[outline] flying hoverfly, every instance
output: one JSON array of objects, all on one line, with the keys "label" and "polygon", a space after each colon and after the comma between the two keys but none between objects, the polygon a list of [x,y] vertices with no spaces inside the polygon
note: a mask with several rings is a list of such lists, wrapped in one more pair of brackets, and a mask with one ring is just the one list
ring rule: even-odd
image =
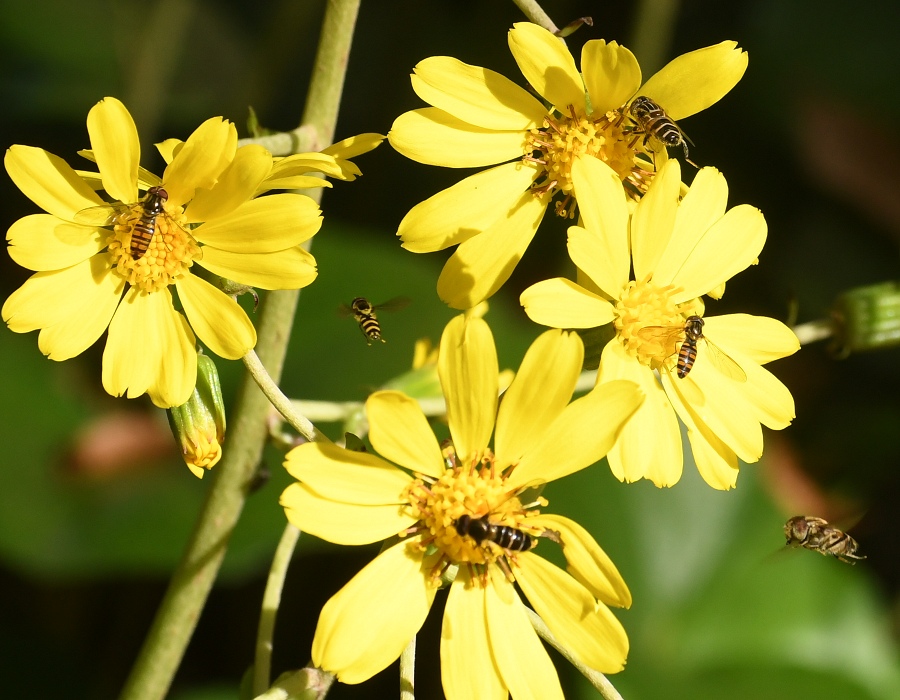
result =
[{"label": "flying hoverfly", "polygon": [[699,342],[704,341],[707,356],[718,370],[727,377],[739,382],[747,381],[746,374],[739,364],[711,341],[703,333],[704,319],[696,314],[687,318],[684,325],[660,326],[648,326],[639,330],[637,335],[645,340],[658,342],[664,347],[677,341],[683,334],[684,338],[678,352],[676,370],[677,376],[683,379],[689,374],[697,358]]},{"label": "flying hoverfly", "polygon": [[[78,212],[74,219],[81,223],[100,225],[109,225],[110,220],[115,223],[116,218],[131,211],[137,204],[142,208],[139,217],[132,227],[131,238],[129,246],[129,253],[134,260],[138,260],[144,256],[148,250],[157,229],[157,220],[159,216],[165,216],[170,224],[183,229],[166,214],[164,207],[169,195],[165,189],[159,186],[151,186],[147,191],[144,197],[138,202],[130,204],[118,203],[111,203],[85,209]],[[98,221],[98,217],[102,217],[102,221]]]},{"label": "flying hoverfly", "polygon": [[454,523],[454,527],[460,536],[468,536],[479,545],[486,541],[492,542],[501,548],[510,552],[525,552],[537,546],[537,539],[514,527],[505,525],[501,525],[490,522],[487,515],[476,518],[464,513]]},{"label": "flying hoverfly", "polygon": [[345,315],[353,315],[366,339],[368,346],[377,341],[385,342],[381,332],[381,327],[376,315],[375,311],[393,311],[403,309],[409,302],[408,297],[397,297],[381,304],[374,305],[362,296],[353,299],[349,306],[341,305],[341,313]]},{"label": "flying hoverfly", "polygon": [[786,539],[786,546],[801,547],[818,552],[823,555],[829,555],[849,564],[854,564],[858,561],[866,559],[866,556],[857,554],[858,544],[850,535],[832,526],[824,519],[811,516],[794,516],[787,521],[784,526],[784,531]]},{"label": "flying hoverfly", "polygon": [[628,111],[640,131],[645,133],[644,144],[652,136],[666,147],[676,147],[680,145],[683,148],[686,162],[698,167],[690,160],[687,143],[694,145],[674,120],[669,117],[661,106],[646,96],[637,96],[628,109]]}]

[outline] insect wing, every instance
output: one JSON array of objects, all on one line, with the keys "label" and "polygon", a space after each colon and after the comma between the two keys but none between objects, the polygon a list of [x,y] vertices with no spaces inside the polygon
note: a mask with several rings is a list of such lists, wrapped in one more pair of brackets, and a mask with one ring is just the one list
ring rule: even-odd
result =
[{"label": "insect wing", "polygon": [[397,296],[381,304],[377,304],[372,307],[374,311],[385,311],[392,312],[401,310],[409,305],[411,301],[410,297],[402,296]]},{"label": "insect wing", "polygon": [[705,354],[709,359],[712,365],[723,375],[737,382],[741,383],[746,382],[747,376],[745,372],[739,364],[732,358],[705,336],[701,339],[705,341],[704,346]]},{"label": "insect wing", "polygon": [[637,335],[643,342],[658,343],[661,347],[660,353],[664,351],[670,356],[676,354],[680,346],[684,339],[684,325],[680,325],[657,326],[645,326],[637,331]]},{"label": "insect wing", "polygon": [[113,225],[117,216],[128,211],[129,205],[122,203],[110,203],[101,205],[89,207],[76,212],[73,219],[76,223],[90,226],[103,227]]}]

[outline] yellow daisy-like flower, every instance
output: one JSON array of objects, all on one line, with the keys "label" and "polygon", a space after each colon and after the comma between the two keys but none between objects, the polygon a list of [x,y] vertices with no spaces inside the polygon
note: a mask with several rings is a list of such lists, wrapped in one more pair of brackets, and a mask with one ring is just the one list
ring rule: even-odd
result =
[{"label": "yellow daisy-like flower", "polygon": [[[38,148],[16,145],[6,151],[5,166],[14,183],[47,214],[28,215],[13,224],[7,234],[10,256],[21,265],[37,272],[3,304],[2,317],[16,333],[40,329],[39,348],[53,360],[64,360],[82,353],[108,328],[102,371],[103,386],[111,395],[134,397],[146,392],[158,407],[178,406],[188,400],[194,390],[197,363],[196,336],[214,353],[231,360],[241,357],[256,344],[255,328],[237,302],[191,271],[194,262],[221,277],[262,289],[302,288],[316,277],[315,259],[298,245],[313,236],[322,224],[319,208],[309,197],[285,193],[254,199],[259,192],[279,185],[265,184],[273,169],[272,156],[256,144],[238,148],[235,126],[219,117],[205,121],[185,142],[172,139],[158,146],[168,165],[161,179],[141,168],[138,134],[130,114],[120,101],[109,97],[91,108],[87,121],[92,150],[84,154],[96,162],[100,173],[77,172],[58,157]],[[101,187],[119,205],[113,210],[94,192]],[[340,176],[341,169],[330,155],[314,154]],[[183,312],[176,310],[173,289]],[[156,224],[147,235],[147,223]],[[151,192],[142,200],[141,189]]]},{"label": "yellow daisy-like flower", "polygon": [[530,23],[517,23],[509,33],[509,47],[526,80],[549,105],[498,73],[447,57],[430,57],[417,65],[411,79],[415,92],[433,107],[406,112],[395,121],[387,138],[396,150],[417,162],[448,167],[476,167],[506,163],[469,177],[415,206],[402,221],[398,232],[404,247],[414,252],[431,252],[460,244],[443,269],[437,286],[440,297],[453,308],[467,308],[494,294],[509,277],[531,241],[552,198],[559,193],[558,214],[574,215],[571,163],[582,154],[605,160],[637,196],[645,191],[655,163],[665,162],[665,149],[636,131],[635,122],[627,117],[629,100],[639,95],[653,99],[675,121],[699,112],[722,98],[743,76],[748,58],[731,40],[686,54],[673,60],[642,86],[640,67],[627,48],[600,40],[588,41],[582,51],[580,74],[566,46],[550,32]]},{"label": "yellow daisy-like flower", "polygon": [[[628,649],[627,635],[607,606],[630,606],[630,593],[614,565],[585,530],[565,517],[538,513],[547,500],[534,496],[534,488],[591,465],[608,451],[621,427],[644,398],[631,382],[610,382],[569,403],[582,364],[583,346],[575,334],[549,330],[534,341],[498,409],[498,364],[492,336],[484,320],[459,316],[448,324],[440,341],[439,370],[452,442],[443,452],[417,402],[397,391],[382,391],[371,395],[366,404],[372,445],[382,457],[322,443],[305,444],[288,453],[286,468],[301,482],[287,487],[281,499],[290,522],[318,537],[341,544],[368,544],[396,535],[409,536],[381,553],[326,604],[321,613],[312,648],[313,662],[346,683],[361,683],[393,662],[421,627],[442,581],[454,575],[444,615],[441,648],[443,686],[448,699],[515,697],[563,698],[558,676],[529,622],[515,582],[561,643],[587,665],[608,673],[622,669]],[[531,551],[543,537],[562,543],[568,574]]]},{"label": "yellow daisy-like flower", "polygon": [[696,360],[685,377],[676,376],[678,349],[684,345],[688,320],[704,316],[700,296],[721,288],[734,275],[755,263],[766,239],[766,223],[760,210],[744,204],[726,210],[727,182],[715,168],[701,168],[682,200],[679,162],[671,159],[659,173],[631,215],[627,198],[617,174],[597,159],[581,158],[572,166],[583,226],[569,227],[568,250],[574,264],[595,286],[588,289],[561,278],[539,282],[523,292],[520,299],[529,317],[541,324],[564,328],[587,328],[614,322],[616,334],[603,350],[597,384],[625,378],[639,384],[648,398],[622,431],[608,458],[611,468],[619,480],[632,481],[647,477],[658,486],[670,486],[680,479],[683,462],[678,416],[685,425],[696,464],[706,482],[718,489],[730,489],[737,483],[738,459],[755,463],[763,452],[762,424],[772,429],[784,429],[794,417],[794,403],[788,388],[760,365],[796,352],[800,346],[794,332],[775,319],[739,314],[701,318],[702,337],[695,341]]}]

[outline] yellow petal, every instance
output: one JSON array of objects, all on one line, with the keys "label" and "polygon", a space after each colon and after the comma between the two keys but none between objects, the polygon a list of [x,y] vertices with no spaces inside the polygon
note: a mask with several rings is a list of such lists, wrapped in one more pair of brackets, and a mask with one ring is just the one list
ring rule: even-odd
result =
[{"label": "yellow petal", "polygon": [[680,303],[699,296],[716,287],[756,262],[765,242],[767,234],[767,226],[761,211],[749,205],[740,205],[731,209],[700,237],[690,254],[672,277],[672,284],[684,290],[672,297],[673,302]]},{"label": "yellow petal", "polygon": [[[662,373],[662,381],[665,389],[680,416],[682,408],[688,412],[695,425],[703,424],[743,460],[749,463],[756,462],[762,454],[763,440],[761,428],[754,411],[744,398],[742,386],[723,376],[707,362],[703,363],[698,352],[698,359],[687,378],[673,378],[669,372]],[[697,399],[698,391],[703,400]],[[677,398],[673,400],[673,392]]]},{"label": "yellow petal", "polygon": [[604,162],[596,158],[577,158],[572,167],[572,176],[583,226],[569,228],[568,249],[573,261],[582,270],[605,292],[612,298],[618,298],[629,280],[631,264],[628,236],[629,211],[624,188],[618,175]]},{"label": "yellow petal", "polygon": [[54,216],[43,214],[37,214],[24,217],[14,222],[7,232],[8,250],[10,257],[18,264],[25,268],[37,271],[59,270],[85,261],[105,247],[108,232],[101,229],[82,226],[65,222]]},{"label": "yellow petal", "polygon": [[[97,255],[77,265],[57,271],[40,272],[33,275],[17,290],[7,298],[2,310],[2,316],[13,332],[23,333],[58,324],[72,317],[79,317],[85,312],[85,303],[99,303],[105,306],[100,300],[107,294],[120,295],[124,284],[118,282],[119,278],[111,274],[107,255]],[[116,282],[110,281],[111,276]]]},{"label": "yellow petal", "polygon": [[537,283],[526,289],[520,296],[520,301],[530,319],[543,325],[561,328],[587,328],[596,327],[611,322],[614,317],[613,306],[605,299],[564,278],[555,278]]},{"label": "yellow petal", "polygon": [[173,309],[171,295],[167,289],[151,294],[140,294],[133,287],[119,305],[109,327],[108,339],[104,350],[102,378],[104,389],[113,396],[127,395],[130,399],[152,390],[151,398],[155,404],[166,403],[166,407],[185,403],[193,391],[196,379],[196,360],[195,339],[184,317]]},{"label": "yellow petal", "polygon": [[477,173],[442,191],[413,207],[402,220],[397,234],[403,242],[403,247],[414,252],[433,252],[459,243],[488,228],[517,205],[525,191],[531,186],[538,173],[535,168],[516,161]]},{"label": "yellow petal", "polygon": [[283,193],[247,201],[229,214],[201,225],[192,231],[195,238],[201,242],[219,249],[237,253],[272,253],[296,246],[312,237],[320,229],[322,220],[321,213],[315,202],[307,196]]},{"label": "yellow petal", "polygon": [[39,349],[52,360],[62,361],[78,355],[87,349],[99,338],[109,325],[123,292],[125,281],[115,275],[107,274],[96,279],[69,290],[70,294],[80,302],[77,312],[66,316],[55,324],[44,327],[39,334],[38,343]]},{"label": "yellow petal", "polygon": [[331,177],[340,178],[343,173],[340,165],[333,155],[329,155],[324,152],[315,152],[294,154],[286,157],[279,157],[273,158],[273,164],[270,174],[267,179],[290,177],[307,174],[313,172],[322,173]]},{"label": "yellow petal", "polygon": [[551,424],[543,429],[540,436],[523,456],[508,482],[511,487],[523,486],[532,481],[552,481],[589,466],[605,456],[615,442],[616,436],[625,422],[635,411],[644,399],[644,393],[631,381],[613,381],[595,387],[591,392],[568,405]]},{"label": "yellow petal", "polygon": [[453,444],[463,464],[472,459],[478,459],[489,443],[497,411],[498,395],[498,363],[492,334],[486,322],[479,318],[468,318],[464,315],[458,315],[447,324],[442,335],[438,363],[438,372],[447,406],[447,417]]},{"label": "yellow petal", "polygon": [[369,438],[376,452],[395,463],[412,471],[438,478],[443,474],[444,466],[440,446],[417,401],[398,391],[380,391],[371,395],[366,402],[366,410],[370,426]]},{"label": "yellow petal", "polygon": [[611,560],[599,546],[589,532],[576,522],[560,515],[550,514],[542,514],[528,520],[529,524],[544,526],[548,529],[559,533],[567,563],[567,571],[589,591],[591,595],[606,604],[618,607],[631,608],[632,596],[620,573]]},{"label": "yellow petal", "polygon": [[748,56],[734,41],[724,41],[718,44],[684,54],[674,59],[653,76],[639,89],[639,94],[649,97],[660,105],[672,119],[677,120],[685,118],[705,109],[718,101],[738,83],[747,68]]},{"label": "yellow petal", "polygon": [[491,576],[490,584],[485,590],[485,608],[490,646],[503,683],[509,690],[512,697],[517,699],[551,700],[564,698],[556,671],[547,653],[530,623],[523,604],[512,586],[503,576]]},{"label": "yellow petal", "polygon": [[19,145],[13,145],[7,150],[4,161],[7,172],[18,188],[33,202],[45,211],[67,221],[72,221],[75,214],[86,208],[102,205],[102,201],[88,184],[84,182],[64,160],[39,148]]},{"label": "yellow petal", "polygon": [[522,73],[527,81],[539,94],[565,114],[569,113],[569,106],[573,106],[579,113],[585,113],[585,90],[579,73],[571,54],[561,40],[545,29],[529,22],[516,23],[508,35],[509,47]]},{"label": "yellow petal", "polygon": [[463,700],[474,698],[489,700],[507,700],[508,692],[503,684],[488,641],[486,625],[485,589],[476,585],[466,585],[468,576],[461,570],[448,595],[443,618],[441,633],[441,678],[445,696],[450,700]]},{"label": "yellow petal", "polygon": [[624,668],[629,646],[626,632],[621,624],[604,604],[595,605],[593,597],[580,583],[560,569],[535,554],[528,553],[519,557],[516,580],[537,614],[542,618],[561,645],[569,650],[581,661],[590,667],[604,673],[617,673]]},{"label": "yellow petal", "polygon": [[620,481],[633,482],[647,477],[658,487],[672,486],[680,480],[683,468],[682,443],[677,417],[667,396],[650,368],[642,365],[626,352],[620,342],[612,341],[606,345],[602,354],[598,384],[608,381],[625,379],[635,382],[645,394],[646,399],[619,433],[615,446],[609,451],[608,460],[613,473]]},{"label": "yellow petal", "polygon": [[742,314],[730,314],[705,318],[707,334],[712,333],[716,343],[729,352],[737,351],[755,363],[762,364],[791,355],[800,349],[799,341],[791,329],[778,320],[767,317]]},{"label": "yellow petal", "polygon": [[245,312],[235,300],[204,280],[192,274],[185,274],[175,282],[178,295],[192,328],[202,342],[208,346],[215,354],[227,359],[239,359],[255,346],[257,338],[255,328]]},{"label": "yellow petal", "polygon": [[420,163],[450,167],[475,167],[502,163],[522,156],[525,151],[527,131],[523,130],[501,131],[483,128],[466,123],[437,108],[425,108],[404,113],[395,120],[388,135],[388,140],[396,150],[407,157]]},{"label": "yellow petal", "polygon": [[530,243],[545,213],[548,200],[546,196],[538,198],[526,191],[506,218],[500,219],[480,234],[462,243],[444,266],[437,285],[437,292],[441,299],[453,308],[468,309],[493,295],[510,276]]},{"label": "yellow petal", "polygon": [[599,116],[624,105],[641,84],[641,71],[637,60],[630,50],[613,42],[607,44],[605,40],[592,40],[585,43],[582,49],[581,66],[584,82],[591,101],[594,116]]},{"label": "yellow petal", "polygon": [[547,331],[537,338],[527,351],[521,365],[500,406],[496,425],[495,448],[498,469],[517,463],[521,457],[538,438],[543,427],[553,422],[569,402],[582,366],[584,352],[582,342],[576,334],[559,331]]},{"label": "yellow petal", "polygon": [[169,203],[173,206],[181,206],[192,199],[197,188],[211,189],[225,169],[234,157],[237,146],[237,133],[233,124],[219,117],[213,117],[202,123],[176,152],[172,161],[167,167],[163,175],[162,181],[169,195]]},{"label": "yellow petal", "polygon": [[698,429],[688,429],[687,434],[697,468],[703,479],[712,487],[719,490],[729,490],[735,487],[739,472],[739,464],[736,454],[720,440],[705,426],[701,425]]},{"label": "yellow petal", "polygon": [[174,138],[169,138],[154,145],[166,164],[170,164],[173,160],[178,150],[182,147],[184,142],[182,140]]},{"label": "yellow petal", "polygon": [[344,449],[332,443],[304,443],[288,452],[285,461],[285,467],[292,476],[308,485],[318,497],[331,501],[370,506],[383,505],[400,505],[404,503],[403,493],[413,479],[401,470],[375,455]]},{"label": "yellow petal", "polygon": [[259,145],[251,144],[237,149],[234,158],[211,189],[198,189],[187,210],[188,221],[192,223],[207,221],[227,215],[252,197],[262,182],[269,174],[272,168],[272,157],[268,150]]},{"label": "yellow petal", "polygon": [[641,280],[653,274],[657,264],[668,244],[673,231],[681,186],[679,161],[671,158],[654,177],[647,193],[640,201],[635,209],[631,223],[631,245],[635,278]]},{"label": "yellow petal", "polygon": [[333,156],[337,158],[346,159],[353,158],[357,156],[371,151],[383,142],[386,136],[381,134],[368,132],[349,137],[326,148],[322,149],[321,153]]},{"label": "yellow petal", "polygon": [[280,178],[268,178],[261,183],[260,187],[255,191],[254,196],[258,196],[271,190],[278,189],[290,190],[303,189],[332,188],[332,183],[317,176],[292,176]]},{"label": "yellow petal", "polygon": [[502,130],[528,130],[541,126],[547,111],[542,104],[525,90],[504,76],[489,69],[466,64],[454,58],[443,56],[429,57],[417,64],[412,80],[413,88],[418,96],[428,103],[467,123],[487,129]]},{"label": "yellow petal", "polygon": [[107,97],[96,104],[89,112],[87,119],[87,127],[90,138],[93,155],[101,173],[104,189],[116,200],[127,203],[135,202],[138,198],[137,180],[140,157],[140,146],[137,129],[129,112],[120,101],[112,97]]},{"label": "yellow petal", "polygon": [[315,258],[309,253],[298,247],[271,253],[238,253],[222,250],[209,246],[203,246],[203,259],[198,262],[201,266],[220,276],[254,287],[265,289],[297,289],[307,286],[315,280],[317,274]]},{"label": "yellow petal", "polygon": [[416,523],[416,518],[405,511],[402,505],[391,504],[381,505],[367,505],[337,501],[323,497],[306,483],[296,483],[287,487],[279,500],[289,521],[299,529],[327,541],[343,545],[362,545],[380,541],[395,535]]},{"label": "yellow petal", "polygon": [[327,602],[321,612],[312,646],[312,659],[315,665],[335,674],[342,683],[352,684],[363,682],[385,668],[396,659],[421,627],[432,604],[436,588],[429,585],[421,555],[404,541],[382,553]]},{"label": "yellow petal", "polygon": [[682,265],[692,254],[699,241],[712,226],[725,214],[728,190],[727,183],[723,175],[716,168],[704,167],[697,173],[687,193],[680,203],[677,210],[673,234],[653,273],[653,280],[655,284],[662,286],[670,284]]}]

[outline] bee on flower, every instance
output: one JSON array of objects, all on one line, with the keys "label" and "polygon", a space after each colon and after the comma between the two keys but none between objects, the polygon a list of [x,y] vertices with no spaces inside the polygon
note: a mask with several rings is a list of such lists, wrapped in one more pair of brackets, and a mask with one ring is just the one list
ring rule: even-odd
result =
[{"label": "bee on flower", "polygon": [[766,239],[766,222],[760,210],[745,204],[726,210],[727,182],[716,168],[701,168],[683,199],[679,162],[672,159],[660,170],[643,198],[632,209],[618,175],[601,160],[581,157],[571,168],[582,217],[581,225],[568,228],[568,253],[582,275],[580,285],[560,277],[538,283],[525,290],[519,298],[529,317],[540,324],[562,328],[588,328],[614,323],[615,335],[603,348],[597,383],[628,379],[640,385],[648,398],[621,432],[607,459],[615,476],[624,482],[647,478],[659,486],[671,486],[680,479],[683,463],[679,419],[684,423],[697,467],[709,485],[724,490],[735,486],[740,460],[756,463],[763,451],[762,424],[773,430],[785,428],[794,417],[794,402],[788,389],[761,365],[796,352],[800,344],[791,330],[775,319],[744,314],[705,316],[702,294],[720,298],[727,280],[756,262]]},{"label": "bee on flower", "polygon": [[[630,592],[613,564],[583,527],[563,516],[542,512],[549,504],[535,488],[592,464],[605,454],[620,429],[644,398],[632,382],[611,382],[570,403],[583,358],[583,346],[576,334],[548,330],[533,343],[498,408],[498,364],[491,331],[481,318],[458,316],[449,323],[441,338],[438,371],[447,407],[451,443],[442,449],[417,402],[399,391],[378,391],[366,403],[372,445],[377,454],[350,451],[327,443],[306,443],[288,453],[285,467],[299,481],[285,489],[281,499],[289,521],[307,532],[338,544],[363,544],[400,536],[323,606],[312,647],[313,664],[352,684],[369,679],[396,659],[421,627],[439,588],[450,580],[441,645],[442,683],[449,700],[503,695],[563,698],[558,677],[527,616],[517,585],[557,638],[588,666],[607,672],[622,670],[629,647],[626,633],[607,606],[630,606]],[[555,541],[563,544],[568,573],[548,562],[540,554]]]},{"label": "bee on flower", "polygon": [[[316,277],[315,259],[298,245],[317,233],[322,222],[319,208],[311,198],[295,194],[259,195],[271,189],[295,184],[290,179],[315,170],[348,180],[347,163],[322,152],[274,164],[271,154],[259,145],[238,146],[235,126],[219,117],[206,120],[183,142],[173,138],[157,145],[167,165],[161,178],[141,168],[138,134],[131,116],[121,101],[108,97],[90,109],[87,124],[92,149],[81,153],[96,164],[99,172],[75,171],[64,160],[39,148],[14,144],[6,153],[4,166],[17,187],[47,213],[27,216],[14,223],[7,233],[11,258],[36,273],[4,302],[1,316],[15,333],[39,330],[38,347],[53,360],[62,361],[82,353],[107,330],[102,373],[103,386],[111,395],[134,397],[147,393],[156,405],[165,408],[184,404],[193,393],[197,374],[197,338],[214,353],[228,359],[240,358],[256,345],[256,331],[238,302],[196,274],[195,264],[216,276],[261,289],[296,289],[310,284]],[[101,188],[114,204],[110,205],[96,193]]]},{"label": "bee on flower", "polygon": [[456,168],[496,166],[470,176],[415,206],[402,220],[398,232],[404,247],[414,252],[431,252],[458,245],[438,278],[438,295],[453,308],[465,309],[494,294],[510,275],[530,243],[550,203],[555,200],[557,214],[574,218],[577,206],[570,165],[581,155],[607,162],[635,199],[643,195],[656,170],[668,159],[664,148],[657,151],[653,142],[637,134],[627,106],[639,96],[663,108],[669,120],[682,120],[716,103],[739,82],[747,66],[748,56],[731,40],[677,57],[642,85],[641,70],[632,52],[616,43],[595,39],[584,44],[579,70],[565,45],[553,33],[528,22],[516,24],[509,34],[509,47],[524,77],[540,98],[498,73],[448,57],[429,57],[418,64],[412,77],[413,89],[430,107],[407,112],[396,119],[388,136],[391,145],[402,154],[421,163]]}]

